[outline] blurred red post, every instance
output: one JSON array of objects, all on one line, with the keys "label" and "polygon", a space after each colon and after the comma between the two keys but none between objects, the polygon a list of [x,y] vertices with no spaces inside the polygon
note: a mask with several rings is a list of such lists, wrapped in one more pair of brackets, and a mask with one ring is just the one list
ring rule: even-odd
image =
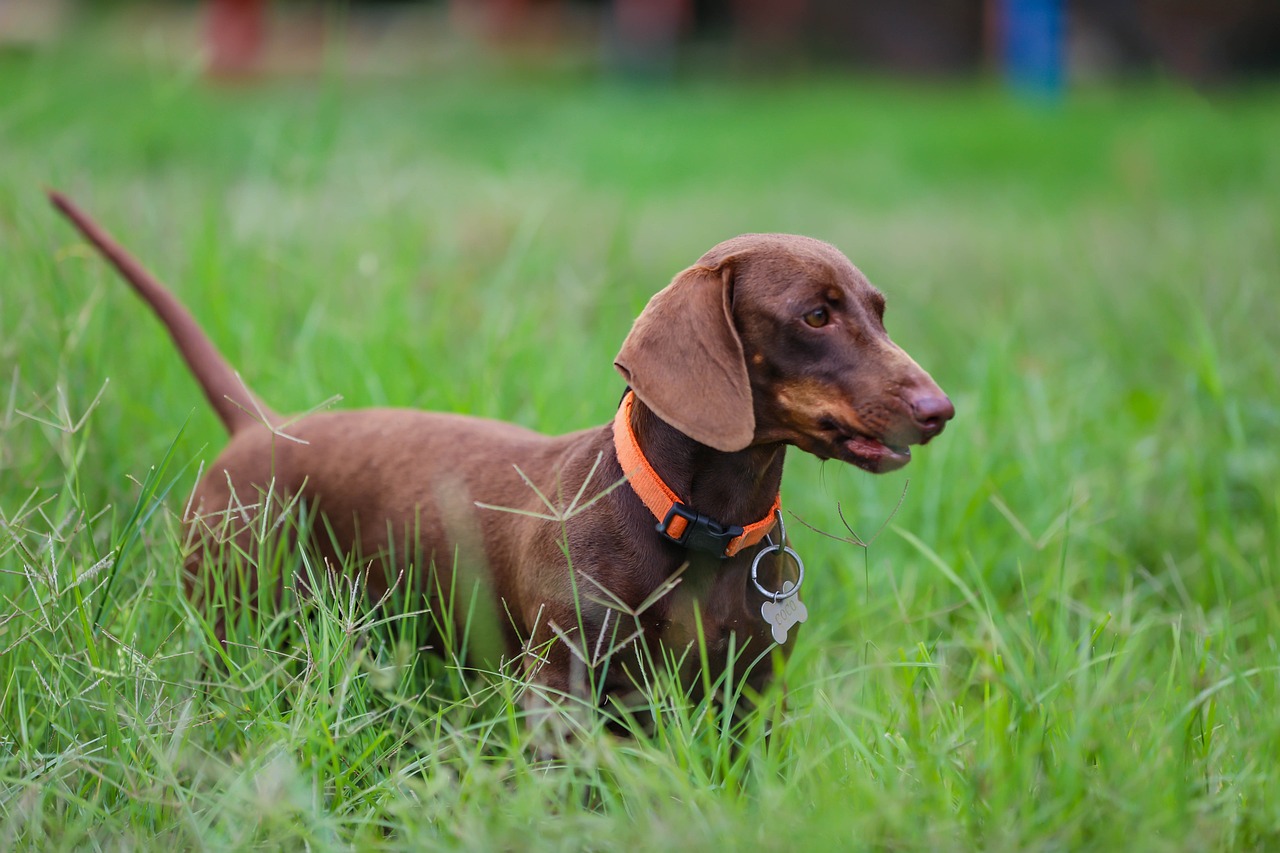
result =
[{"label": "blurred red post", "polygon": [[240,77],[252,74],[257,70],[265,35],[265,12],[266,0],[209,0],[206,26],[206,40],[208,51],[208,73],[215,77]]}]

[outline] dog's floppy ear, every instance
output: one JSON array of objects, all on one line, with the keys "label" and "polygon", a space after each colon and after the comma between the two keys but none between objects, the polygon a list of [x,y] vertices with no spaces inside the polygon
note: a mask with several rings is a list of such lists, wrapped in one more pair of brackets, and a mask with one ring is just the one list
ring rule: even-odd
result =
[{"label": "dog's floppy ear", "polygon": [[739,451],[752,443],[755,427],[751,390],[742,344],[733,323],[730,306],[731,272],[727,264],[717,269],[696,265],[679,274],[666,288],[654,295],[635,322],[615,361],[615,366],[630,385],[638,398],[664,421],[700,443],[725,452]]}]

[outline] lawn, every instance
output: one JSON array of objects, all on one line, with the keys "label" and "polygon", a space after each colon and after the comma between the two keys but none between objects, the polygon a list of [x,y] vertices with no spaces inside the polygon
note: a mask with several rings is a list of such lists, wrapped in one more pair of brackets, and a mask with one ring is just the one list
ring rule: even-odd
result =
[{"label": "lawn", "polygon": [[[567,71],[446,69],[417,78],[284,80],[218,90],[145,52],[122,60],[84,45],[0,57],[0,703],[0,848],[782,849],[1248,849],[1280,846],[1280,299],[1280,90],[1197,93],[1166,85],[1074,92],[1059,106],[1017,104],[991,85],[909,86],[840,76],[767,81],[689,80],[667,87],[617,85]],[[617,739],[596,720],[553,761],[538,758],[519,719],[518,682],[415,654],[411,613],[371,614],[336,591],[251,619],[225,650],[181,594],[179,513],[224,436],[158,323],[46,205],[44,187],[67,190],[172,285],[255,389],[277,409],[303,411],[341,394],[341,406],[402,405],[495,416],[554,434],[607,421],[622,389],[611,359],[646,299],[717,241],[747,231],[795,231],[833,241],[889,296],[888,330],[953,396],[957,419],[901,473],[877,477],[791,452],[783,492],[786,509],[823,532],[843,533],[838,507],[867,548],[790,525],[806,564],[809,619],[785,674],[786,708],[766,741],[758,723],[736,740],[713,708],[675,703],[654,735]]]}]

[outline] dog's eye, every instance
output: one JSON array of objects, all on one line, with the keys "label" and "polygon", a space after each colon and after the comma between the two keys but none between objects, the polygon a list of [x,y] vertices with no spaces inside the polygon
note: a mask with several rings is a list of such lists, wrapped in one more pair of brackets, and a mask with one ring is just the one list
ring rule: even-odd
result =
[{"label": "dog's eye", "polygon": [[814,328],[819,328],[827,325],[830,320],[828,309],[820,307],[812,310],[803,315],[804,322]]}]

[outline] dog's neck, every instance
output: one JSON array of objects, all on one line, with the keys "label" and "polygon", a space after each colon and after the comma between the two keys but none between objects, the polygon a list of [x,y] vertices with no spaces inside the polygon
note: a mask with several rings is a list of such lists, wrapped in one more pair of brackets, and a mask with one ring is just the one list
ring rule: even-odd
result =
[{"label": "dog's neck", "polygon": [[780,489],[786,446],[780,443],[754,445],[738,452],[722,452],[698,442],[666,423],[637,398],[631,411],[631,427],[639,447],[663,481],[691,508],[724,524],[745,524],[764,517],[769,511]]}]

